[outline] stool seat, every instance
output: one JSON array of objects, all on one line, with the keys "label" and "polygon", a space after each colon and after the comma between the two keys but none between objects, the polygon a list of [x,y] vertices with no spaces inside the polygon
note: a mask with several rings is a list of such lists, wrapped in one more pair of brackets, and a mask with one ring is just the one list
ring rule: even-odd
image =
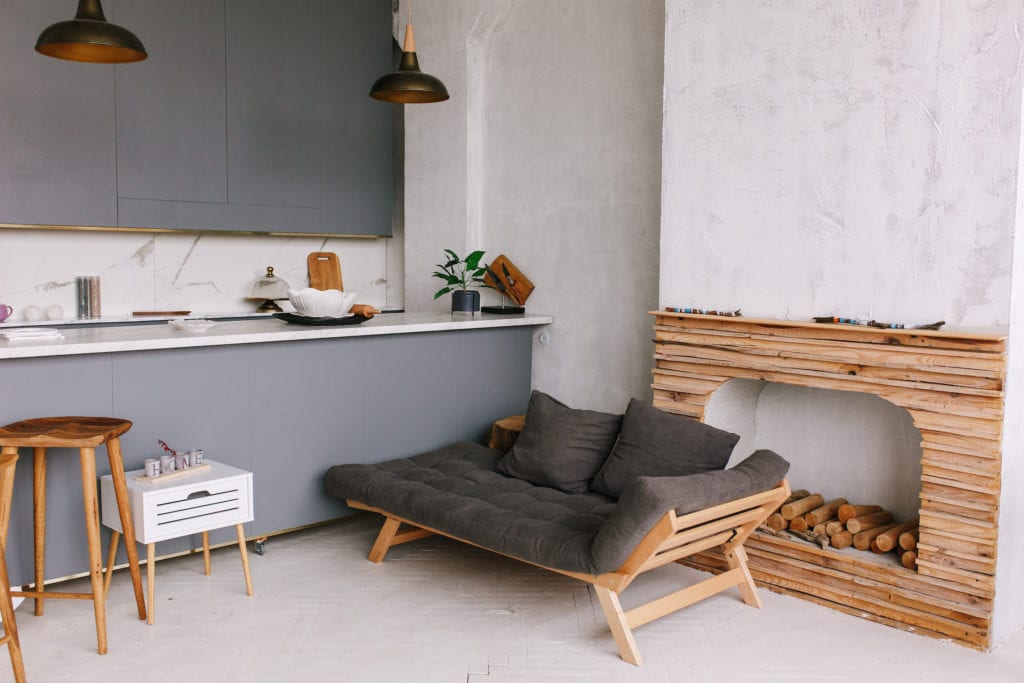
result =
[{"label": "stool seat", "polygon": [[74,448],[95,447],[123,434],[131,428],[133,422],[117,418],[69,416],[70,417],[52,417],[29,419],[13,423],[0,428],[0,446],[27,447],[69,447]]}]

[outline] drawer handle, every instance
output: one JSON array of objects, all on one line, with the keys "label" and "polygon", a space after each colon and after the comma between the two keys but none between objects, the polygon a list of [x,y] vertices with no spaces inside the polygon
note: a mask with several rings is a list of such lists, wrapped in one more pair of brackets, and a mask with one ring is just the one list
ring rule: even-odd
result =
[{"label": "drawer handle", "polygon": [[201,490],[203,491],[196,491],[189,494],[186,498],[186,500],[191,500],[199,498],[203,498],[212,495],[209,491]]}]

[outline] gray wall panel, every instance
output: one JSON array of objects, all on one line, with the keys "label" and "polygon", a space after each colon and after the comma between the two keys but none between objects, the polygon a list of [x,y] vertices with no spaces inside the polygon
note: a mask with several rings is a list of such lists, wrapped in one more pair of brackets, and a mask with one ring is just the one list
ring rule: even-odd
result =
[{"label": "gray wall panel", "polygon": [[465,439],[486,443],[491,423],[495,420],[506,416],[525,413],[531,390],[532,346],[533,328],[478,330],[459,334],[457,338],[459,365],[459,385],[464,391],[471,386],[473,399],[458,402],[462,422],[465,426]]},{"label": "gray wall panel", "polygon": [[[250,413],[249,348],[244,345],[208,348],[152,351],[118,354],[113,357],[114,411],[133,420],[133,428],[122,439],[126,469],[141,469],[146,458],[157,457],[163,452],[155,440],[162,439],[178,451],[202,447],[207,458],[247,470],[252,470],[250,447]],[[163,554],[197,546],[202,541],[198,536],[161,542],[159,552]],[[218,542],[234,538],[232,529],[211,534],[211,541]]]},{"label": "gray wall panel", "polygon": [[364,429],[368,435],[368,447],[364,462],[378,462],[396,457],[411,455],[465,438],[474,431],[459,423],[459,407],[464,401],[475,400],[475,389],[459,384],[459,359],[457,338],[460,333],[431,333],[415,335],[399,335],[377,338],[367,350],[365,361],[368,369],[363,398],[366,418]]},{"label": "gray wall panel", "polygon": [[114,112],[114,73],[113,66],[72,62],[47,57],[34,52],[35,39],[43,28],[54,22],[72,19],[76,6],[64,0],[15,0],[3,3],[0,24],[0,86],[0,166],[0,223],[116,226],[116,180]]},{"label": "gray wall panel", "polygon": [[321,210],[316,208],[262,206],[135,199],[121,198],[118,202],[121,227],[139,227],[172,228],[195,230],[286,232],[320,233],[322,224]]},{"label": "gray wall panel", "polygon": [[[0,361],[0,424],[38,417],[69,415],[114,416],[112,401],[111,359],[107,356],[39,358]],[[63,576],[83,570],[87,565],[88,554],[84,523],[79,453],[73,449],[47,449],[47,577]],[[32,471],[32,449],[22,448],[17,466],[7,551],[10,576],[13,585],[30,581],[33,574]],[[96,452],[97,470],[105,473],[109,471],[105,448]]]},{"label": "gray wall panel", "polygon": [[370,339],[353,339],[338,343],[333,340],[256,345],[252,351],[252,433],[254,465],[259,474],[254,479],[256,510],[254,529],[260,533],[312,523],[340,516],[345,511],[341,502],[323,495],[321,481],[324,470],[339,462],[365,461],[366,441],[363,426],[366,407],[362,399],[363,387],[372,370],[365,364],[365,348],[381,339],[375,337]]},{"label": "gray wall panel", "polygon": [[321,207],[320,182],[322,151],[316,102],[320,85],[320,0],[295,0],[285,3],[274,0],[227,0],[228,173],[229,177],[229,202],[234,203],[300,207]]},{"label": "gray wall panel", "polygon": [[[144,43],[150,56],[144,62],[114,67],[116,77],[118,197],[226,203],[227,199],[227,142],[225,88],[225,0],[193,0],[189,2],[168,2],[164,0],[123,0],[115,4],[117,22],[135,32]],[[152,225],[136,221],[120,225]]]},{"label": "gray wall panel", "polygon": [[390,2],[383,1],[325,0],[322,4],[322,23],[335,37],[344,26],[362,26],[364,30],[350,33],[343,39],[328,38],[322,41],[323,82],[321,91],[324,164],[322,197],[324,231],[330,233],[361,234],[390,234],[392,223],[392,126],[395,106],[368,98],[369,88],[378,77],[393,70]]},{"label": "gray wall panel", "polygon": [[[24,418],[72,414],[115,416],[133,420],[133,427],[122,439],[126,468],[139,469],[145,458],[159,455],[158,437],[179,449],[202,447],[209,458],[254,472],[255,519],[248,534],[266,534],[345,515],[345,505],[322,494],[322,476],[329,466],[347,462],[374,462],[418,453],[459,440],[483,440],[492,421],[525,410],[530,390],[532,328],[525,327],[167,350],[0,361],[0,418],[3,424]],[[55,448],[48,458],[48,578],[85,571],[87,559],[77,452]],[[31,452],[26,449],[18,466],[8,550],[12,582],[27,582],[32,575]],[[157,554],[163,555],[199,545],[197,536],[160,543]],[[110,472],[104,449],[98,451],[97,473]],[[231,530],[213,533],[214,543],[232,540]]]}]

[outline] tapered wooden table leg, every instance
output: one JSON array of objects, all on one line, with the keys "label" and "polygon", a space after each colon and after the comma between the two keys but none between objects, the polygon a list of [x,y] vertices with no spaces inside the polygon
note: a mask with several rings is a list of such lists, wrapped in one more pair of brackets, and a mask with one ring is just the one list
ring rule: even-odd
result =
[{"label": "tapered wooden table leg", "polygon": [[108,599],[110,584],[120,537],[121,533],[113,529],[111,537],[104,580],[104,599]]},{"label": "tapered wooden table leg", "polygon": [[253,596],[253,590],[247,552],[245,534],[243,524],[240,523],[236,525],[236,530],[246,586],[246,591],[248,596]]},{"label": "tapered wooden table leg", "polygon": [[100,536],[100,521],[97,500],[95,460],[95,450],[91,448],[80,448],[80,455],[85,522],[88,543],[90,571],[99,654],[106,654],[107,650],[105,603],[103,590],[102,555]]},{"label": "tapered wooden table leg", "polygon": [[141,578],[133,523],[132,521],[119,439],[115,437],[109,440],[106,444],[117,505],[119,512],[130,572],[138,610],[139,619],[146,619],[147,613]]},{"label": "tapered wooden table leg", "polygon": [[147,623],[151,625],[154,623],[155,615],[155,543],[150,543],[146,545],[147,551],[147,582],[148,610]]},{"label": "tapered wooden table leg", "polygon": [[202,531],[202,539],[204,563],[204,574],[208,576],[211,574],[210,547],[209,544],[209,535],[208,531]]},{"label": "tapered wooden table leg", "polygon": [[[46,448],[38,447],[33,449],[34,453],[33,462],[33,513],[34,535],[34,576],[35,582],[34,589],[40,592],[44,591],[45,571],[45,551],[46,485]],[[44,600],[41,596],[34,599],[35,616],[42,616],[44,612]]]}]

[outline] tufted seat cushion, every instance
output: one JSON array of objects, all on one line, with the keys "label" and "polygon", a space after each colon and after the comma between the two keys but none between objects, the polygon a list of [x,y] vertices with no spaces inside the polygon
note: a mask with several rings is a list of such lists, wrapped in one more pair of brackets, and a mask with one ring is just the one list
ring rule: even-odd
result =
[{"label": "tufted seat cushion", "polygon": [[409,458],[398,459],[372,465],[349,464],[330,467],[325,478],[325,492],[339,498],[357,501],[492,550],[534,563],[570,571],[598,573],[607,569],[593,567],[591,552],[595,537],[615,508],[615,504],[599,494],[573,494],[508,477],[493,470],[505,454],[473,443],[463,442]]}]

